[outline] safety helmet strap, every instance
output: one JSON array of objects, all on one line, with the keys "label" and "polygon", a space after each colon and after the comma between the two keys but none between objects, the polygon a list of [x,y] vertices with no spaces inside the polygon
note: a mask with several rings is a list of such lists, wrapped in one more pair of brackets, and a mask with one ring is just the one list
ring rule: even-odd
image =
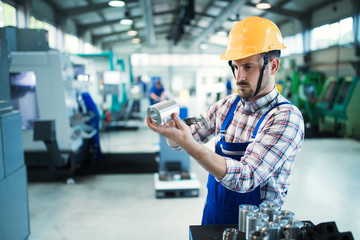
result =
[{"label": "safety helmet strap", "polygon": [[233,75],[236,81],[236,76],[234,66],[232,65],[232,61],[230,60],[229,59],[228,64],[231,68]]},{"label": "safety helmet strap", "polygon": [[261,83],[262,85],[263,76],[264,72],[269,60],[268,57],[268,52],[266,52],[264,56],[264,64],[260,73],[260,75],[257,86],[254,96],[255,97],[258,93],[260,91]]},{"label": "safety helmet strap", "polygon": [[[268,57],[268,53],[267,51],[264,55],[264,64],[261,70],[259,79],[257,85],[257,87],[255,93],[253,97],[257,95],[260,90],[261,84],[262,84],[263,76],[266,66],[267,65],[269,60]],[[228,64],[231,68],[233,75],[236,81],[236,76],[234,66],[232,65],[232,61],[230,60],[229,59]]]}]

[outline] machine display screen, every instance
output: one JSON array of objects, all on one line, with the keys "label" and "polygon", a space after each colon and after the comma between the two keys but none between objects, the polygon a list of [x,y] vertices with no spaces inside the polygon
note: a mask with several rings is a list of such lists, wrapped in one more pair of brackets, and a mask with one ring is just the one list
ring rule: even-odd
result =
[{"label": "machine display screen", "polygon": [[107,85],[117,85],[121,83],[121,72],[119,71],[105,71],[103,74],[103,83]]},{"label": "machine display screen", "polygon": [[345,82],[339,97],[337,103],[338,104],[343,104],[349,91],[350,87],[352,82],[347,81]]},{"label": "machine display screen", "polygon": [[325,92],[325,93],[324,97],[323,102],[330,102],[330,99],[334,90],[336,83],[335,81],[332,81],[328,86]]},{"label": "machine display screen", "polygon": [[36,94],[36,77],[34,72],[23,72],[19,73],[10,73],[10,82],[11,102],[14,109],[20,111],[22,119],[22,124],[23,128],[28,129],[33,129],[33,122],[39,118],[39,114],[37,101]]}]

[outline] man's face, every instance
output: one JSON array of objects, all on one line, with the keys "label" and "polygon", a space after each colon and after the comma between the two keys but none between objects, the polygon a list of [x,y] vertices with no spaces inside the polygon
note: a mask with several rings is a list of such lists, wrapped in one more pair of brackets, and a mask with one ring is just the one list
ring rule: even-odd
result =
[{"label": "man's face", "polygon": [[268,88],[270,79],[269,77],[269,73],[266,68],[263,76],[263,80],[259,92],[256,97],[254,97],[261,71],[264,61],[260,54],[258,54],[243,59],[237,60],[232,60],[232,64],[235,71],[234,71],[236,78],[236,83],[239,93],[240,97],[241,97],[246,101],[252,101],[257,99],[267,93]]}]

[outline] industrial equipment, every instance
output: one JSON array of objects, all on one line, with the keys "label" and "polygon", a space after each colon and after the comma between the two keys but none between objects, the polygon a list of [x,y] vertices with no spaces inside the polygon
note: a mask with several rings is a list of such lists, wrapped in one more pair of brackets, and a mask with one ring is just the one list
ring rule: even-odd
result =
[{"label": "industrial equipment", "polygon": [[4,29],[0,29],[0,239],[28,239],[30,233],[28,197],[27,178],[27,172],[24,162],[21,127],[21,117],[19,112],[12,109],[10,98],[9,73],[9,67],[11,55],[8,49],[7,39]]},{"label": "industrial equipment", "polygon": [[[200,225],[198,226],[189,226],[190,234],[189,239],[193,240],[218,239],[228,239],[234,240],[238,239],[255,240],[263,239],[265,240],[294,239],[303,240],[332,239],[347,239],[352,240],[354,238],[351,232],[339,232],[335,222],[327,222],[321,223],[315,226],[311,221],[302,221],[296,220],[294,212],[286,210],[277,210],[273,212],[274,217],[271,221],[269,217],[265,212],[265,208],[260,205],[260,209],[254,205],[242,204],[244,205],[239,205],[239,224]],[[271,203],[266,200],[264,202],[267,208]]]},{"label": "industrial equipment", "polygon": [[331,110],[334,104],[341,85],[344,79],[343,77],[337,77],[339,78],[334,77],[331,77],[327,78],[322,91],[320,99],[316,107],[316,110],[323,116],[326,112]]},{"label": "industrial equipment", "polygon": [[360,99],[360,77],[345,77],[335,80],[330,78],[323,94],[322,102],[319,103],[318,108],[321,113],[321,117],[319,121],[319,127],[320,131],[334,133],[339,136],[358,137],[360,136],[360,107],[359,103]]},{"label": "industrial equipment", "polygon": [[289,98],[292,104],[296,105],[304,115],[305,122],[312,125],[317,125],[318,121],[318,117],[317,113],[315,109],[320,97],[321,91],[323,87],[325,79],[323,74],[317,72],[305,71],[298,72],[293,72],[291,76],[290,94]]},{"label": "industrial equipment", "polygon": [[[165,137],[160,135],[159,172],[154,174],[154,180],[156,195],[156,197],[165,197],[172,195],[176,197],[183,196],[198,196],[201,185],[195,174],[190,172],[190,156],[184,151],[178,151],[169,146]],[[172,114],[175,113],[179,114],[180,116],[187,125],[197,124],[198,122],[203,121],[206,125],[206,121],[203,117],[197,118],[195,117],[187,118],[187,108],[180,108],[176,101],[172,100],[166,100],[147,107],[147,113],[153,123],[158,126],[164,125],[172,120]]]},{"label": "industrial equipment", "polygon": [[167,143],[165,137],[160,136],[160,151],[159,158],[160,156],[159,167],[159,173],[154,173],[154,185],[157,198],[164,197],[178,197],[183,196],[187,197],[192,196],[199,196],[199,190],[201,185],[195,173],[190,173],[190,156],[184,151],[177,151],[170,147]]},{"label": "industrial equipment", "polygon": [[111,106],[106,109],[105,111],[107,115],[105,118],[104,127],[105,130],[120,130],[124,129],[129,130],[135,130],[139,128],[138,124],[132,124],[128,121],[131,119],[139,119],[143,120],[143,118],[135,115],[135,103],[141,99],[142,95],[140,86],[134,85],[130,87],[127,92],[126,87],[121,71],[112,70],[112,71],[103,71],[102,89],[103,87],[102,94],[104,99],[111,97]]},{"label": "industrial equipment", "polygon": [[[28,167],[29,175],[29,179],[55,178],[69,176],[79,167],[86,156],[88,152],[87,145],[89,138],[96,134],[96,130],[85,124],[93,116],[80,113],[76,95],[76,90],[77,84],[74,78],[74,71],[73,66],[67,55],[53,51],[39,51],[35,52],[29,51],[27,52],[12,52],[12,62],[10,68],[11,101],[14,108],[20,110],[22,116],[23,136],[23,140],[25,155],[25,160]],[[49,153],[48,150],[57,148],[46,148],[46,144],[38,140],[43,140],[34,136],[34,123],[40,120],[48,120],[53,122],[48,130],[50,135],[52,130],[54,135],[55,132],[60,156],[51,161],[49,156],[53,156],[57,153]]]}]

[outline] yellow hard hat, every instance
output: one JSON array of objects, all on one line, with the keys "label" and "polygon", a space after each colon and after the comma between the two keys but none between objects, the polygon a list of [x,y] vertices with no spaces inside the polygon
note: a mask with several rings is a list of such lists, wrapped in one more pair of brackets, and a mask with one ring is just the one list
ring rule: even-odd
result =
[{"label": "yellow hard hat", "polygon": [[221,59],[226,60],[233,60],[242,59],[253,55],[270,51],[275,50],[282,50],[286,48],[283,42],[283,39],[280,31],[276,24],[269,20],[264,18],[253,16],[244,19],[236,23],[231,30],[228,37],[227,47],[225,52],[220,56]]}]

